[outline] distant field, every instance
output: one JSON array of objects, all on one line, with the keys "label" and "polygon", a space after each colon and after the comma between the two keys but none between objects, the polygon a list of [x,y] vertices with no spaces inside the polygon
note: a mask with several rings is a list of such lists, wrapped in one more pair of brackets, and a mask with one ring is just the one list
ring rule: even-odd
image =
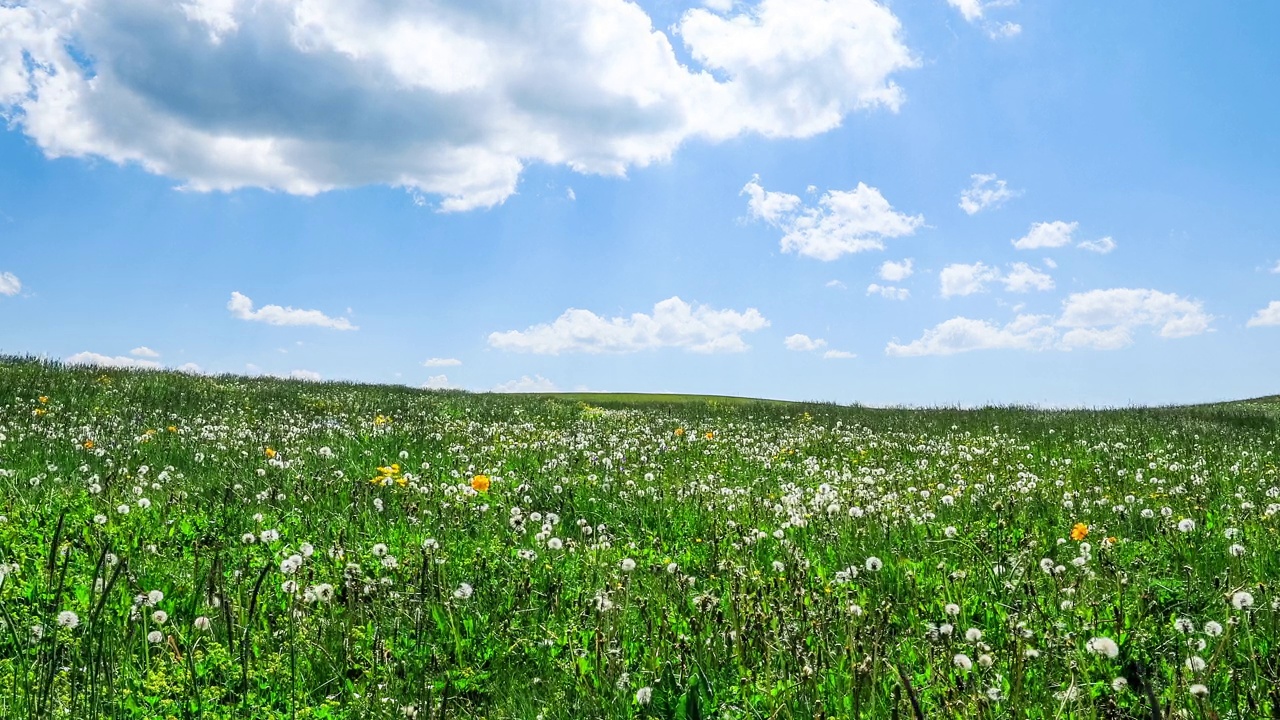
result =
[{"label": "distant field", "polygon": [[0,718],[824,718],[1280,718],[1280,397],[1190,407],[1059,412],[1020,408],[901,410],[680,395],[585,394],[504,396],[360,385],[62,367],[0,359]]}]

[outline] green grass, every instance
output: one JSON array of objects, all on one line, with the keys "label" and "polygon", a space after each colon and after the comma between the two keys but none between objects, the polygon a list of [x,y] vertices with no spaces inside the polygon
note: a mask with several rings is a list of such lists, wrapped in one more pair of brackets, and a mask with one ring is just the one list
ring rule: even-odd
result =
[{"label": "green grass", "polygon": [[900,410],[678,396],[499,396],[359,385],[74,368],[7,358],[0,370],[0,718],[952,718],[1259,718],[1280,715],[1280,537],[1280,402],[1273,398],[1190,407],[1054,412],[1023,408]]}]

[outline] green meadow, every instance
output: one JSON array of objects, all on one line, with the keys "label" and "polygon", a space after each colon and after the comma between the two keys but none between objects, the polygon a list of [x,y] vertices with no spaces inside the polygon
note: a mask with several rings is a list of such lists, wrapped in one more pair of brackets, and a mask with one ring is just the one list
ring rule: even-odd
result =
[{"label": "green meadow", "polygon": [[507,396],[365,385],[79,368],[12,358],[0,360],[0,718],[683,718],[1280,718],[1280,399],[1189,407],[1074,411],[1009,408],[904,410],[702,397],[625,395]]}]

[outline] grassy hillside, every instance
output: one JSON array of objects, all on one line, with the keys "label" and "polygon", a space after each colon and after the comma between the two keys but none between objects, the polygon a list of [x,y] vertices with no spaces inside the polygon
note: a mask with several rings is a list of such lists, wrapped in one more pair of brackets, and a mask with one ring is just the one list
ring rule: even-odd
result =
[{"label": "grassy hillside", "polygon": [[1270,717],[1280,713],[1280,537],[1280,402],[1275,398],[1194,407],[1055,412],[1020,408],[893,410],[724,398],[614,395],[500,396],[361,385],[60,367],[13,359],[0,361],[0,717],[117,718],[1037,718]]}]

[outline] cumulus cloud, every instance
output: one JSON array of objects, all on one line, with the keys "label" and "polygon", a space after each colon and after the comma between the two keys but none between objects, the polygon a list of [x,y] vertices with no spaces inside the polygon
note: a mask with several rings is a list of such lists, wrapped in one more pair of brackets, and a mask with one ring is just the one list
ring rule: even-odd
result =
[{"label": "cumulus cloud", "polygon": [[838,280],[831,280],[826,283],[825,287],[844,290],[848,287],[842,282]]},{"label": "cumulus cloud", "polygon": [[1116,245],[1115,241],[1109,236],[1095,240],[1082,242],[1077,245],[1078,248],[1101,254],[1106,254],[1115,249]]},{"label": "cumulus cloud", "polygon": [[957,296],[965,296],[986,291],[986,284],[1001,279],[1000,271],[996,268],[978,262],[971,264],[950,264],[939,273],[942,297],[946,298]]},{"label": "cumulus cloud", "polygon": [[454,358],[442,358],[434,357],[422,362],[423,366],[428,367],[440,367],[459,366],[463,363],[461,360]]},{"label": "cumulus cloud", "polygon": [[[21,292],[22,284],[17,276],[9,272],[0,273],[0,295],[10,296],[14,296]],[[0,8],[0,12],[3,12],[3,8]]]},{"label": "cumulus cloud", "polygon": [[174,369],[178,372],[189,374],[203,374],[204,372],[201,366],[193,362],[189,362],[178,366]]},{"label": "cumulus cloud", "polygon": [[1135,330],[1146,327],[1162,338],[1181,338],[1208,332],[1213,318],[1204,311],[1202,303],[1173,294],[1147,289],[1128,289],[1120,288],[1072,294],[1064,300],[1058,317],[1024,314],[1004,326],[985,320],[957,317],[926,330],[919,339],[906,344],[893,341],[886,348],[886,353],[893,356],[946,355],[984,349],[1047,350],[1052,349],[1066,351],[1077,349],[1116,350],[1133,344]]},{"label": "cumulus cloud", "polygon": [[1011,242],[1019,250],[1061,247],[1073,243],[1072,234],[1078,229],[1078,222],[1052,221],[1054,222],[1041,222],[1032,224],[1028,234]]},{"label": "cumulus cloud", "polygon": [[895,211],[878,189],[860,183],[851,191],[830,190],[819,198],[817,206],[806,206],[799,196],[767,190],[761,186],[758,176],[753,176],[740,193],[748,196],[748,213],[752,218],[761,220],[784,232],[780,245],[783,252],[791,252],[825,261],[834,260],[846,254],[883,249],[885,239],[912,235],[925,222],[922,215],[911,216]]},{"label": "cumulus cloud", "polygon": [[605,318],[587,310],[570,308],[552,323],[539,324],[522,331],[493,332],[488,337],[489,345],[501,350],[552,355],[569,352],[600,353],[629,353],[660,348],[673,347],[701,353],[740,352],[749,349],[741,335],[768,327],[769,323],[754,307],[745,311],[717,310],[704,305],[695,307],[675,296],[655,304],[652,314],[634,313],[628,317]]},{"label": "cumulus cloud", "polygon": [[1048,325],[1046,315],[1020,315],[1012,322],[1002,326],[987,321],[960,317],[953,318],[925,331],[921,338],[904,345],[896,341],[890,342],[886,348],[886,354],[899,357],[935,355],[948,355],[976,350],[995,349],[1046,350],[1056,336],[1056,331]]},{"label": "cumulus cloud", "polygon": [[1247,327],[1257,327],[1280,326],[1280,301],[1271,301],[1268,306],[1258,311],[1247,323]]},{"label": "cumulus cloud", "polygon": [[290,379],[300,380],[310,382],[318,382],[322,380],[320,373],[314,371],[302,369],[295,369],[290,372],[287,377]]},{"label": "cumulus cloud", "polygon": [[155,358],[161,357],[159,353],[146,346],[141,346],[131,350],[130,354],[136,357]]},{"label": "cumulus cloud", "polygon": [[1007,182],[998,178],[995,174],[972,174],[971,178],[972,182],[971,186],[961,192],[959,207],[969,215],[973,215],[984,209],[998,207],[1006,201],[1020,195],[1021,191],[1010,190],[1007,186]]},{"label": "cumulus cloud", "polygon": [[450,389],[454,387],[445,374],[431,376],[420,386],[424,389]]},{"label": "cumulus cloud", "polygon": [[234,317],[242,320],[261,322],[271,325],[282,326],[310,326],[323,327],[339,330],[358,330],[346,317],[332,318],[317,310],[306,310],[276,305],[267,305],[255,310],[251,299],[239,292],[233,292],[227,306]]},{"label": "cumulus cloud", "polygon": [[1274,274],[1280,274],[1280,261],[1277,261],[1277,264],[1272,268],[1270,272]]},{"label": "cumulus cloud", "polygon": [[852,359],[857,357],[856,353],[840,350],[836,350],[827,350],[823,355],[823,359]]},{"label": "cumulus cloud", "polygon": [[491,388],[490,392],[499,393],[553,393],[560,392],[559,388],[550,380],[540,375],[529,376],[525,375],[518,379],[499,384]]},{"label": "cumulus cloud", "polygon": [[794,334],[785,338],[784,344],[787,349],[793,351],[805,352],[814,351],[826,346],[827,342],[822,339],[813,339],[806,335],[802,334]]},{"label": "cumulus cloud", "polygon": [[890,282],[899,282],[908,278],[913,274],[913,259],[908,258],[900,262],[889,261],[885,261],[879,269],[878,274],[881,279]]},{"label": "cumulus cloud", "polygon": [[141,369],[162,369],[161,363],[150,360],[146,360],[125,356],[109,356],[88,351],[84,351],[70,356],[65,359],[65,363],[69,365],[83,365],[114,368]]},{"label": "cumulus cloud", "polygon": [[1026,263],[1018,262],[1012,264],[1010,270],[1001,278],[1006,290],[1010,292],[1023,293],[1033,290],[1046,291],[1053,289],[1055,284],[1051,276],[1030,266]]},{"label": "cumulus cloud", "polygon": [[749,133],[770,137],[807,137],[836,128],[852,112],[880,108],[896,111],[905,98],[893,76],[919,64],[903,41],[900,20],[876,0],[763,0],[735,5],[723,0],[685,11],[667,35],[637,3],[621,0],[531,0],[495,5],[464,0],[412,3],[356,0],[11,0],[0,5],[0,110],[49,157],[98,157],[176,179],[189,191],[212,191],[256,187],[307,195],[343,187],[380,183],[438,197],[445,212],[492,206],[513,195],[525,166],[538,162],[606,176],[667,159],[687,140],[720,141]]},{"label": "cumulus cloud", "polygon": [[879,295],[882,297],[893,300],[907,300],[910,296],[910,291],[905,288],[900,288],[892,286],[883,286],[872,282],[867,288],[867,295]]},{"label": "cumulus cloud", "polygon": [[960,12],[964,19],[970,23],[981,26],[988,36],[994,39],[1013,37],[1020,33],[1022,29],[1017,23],[992,21],[987,19],[987,10],[1017,5],[1018,0],[947,0],[948,4]]}]

